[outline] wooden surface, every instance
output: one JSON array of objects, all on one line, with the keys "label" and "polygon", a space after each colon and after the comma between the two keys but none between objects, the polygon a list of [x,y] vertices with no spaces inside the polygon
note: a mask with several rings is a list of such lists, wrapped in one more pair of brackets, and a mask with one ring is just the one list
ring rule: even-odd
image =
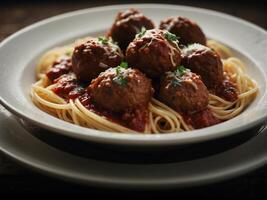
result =
[{"label": "wooden surface", "polygon": [[[219,196],[228,197],[237,197],[241,195],[246,195],[246,197],[255,197],[266,194],[267,188],[267,166],[247,175],[225,182],[202,187],[180,190],[176,190],[161,192],[157,192],[152,195],[150,191],[139,193],[140,192],[126,191],[105,190],[94,188],[90,188],[63,182],[29,171],[11,160],[0,152],[0,193],[7,193],[11,194],[22,193],[67,193],[71,194],[82,193],[86,193],[91,196],[112,197],[119,195],[126,197],[130,196],[134,198],[141,197],[147,198],[152,196],[163,197],[161,198],[180,196],[189,196],[194,195],[198,197],[215,197]],[[45,18],[70,11],[91,7],[118,3],[123,1],[56,1],[59,3],[53,3],[53,1],[28,1],[23,2],[19,1],[11,3],[7,1],[0,3],[0,41],[20,29],[26,26]],[[249,21],[267,29],[267,17],[266,10],[263,3],[257,3],[257,1],[245,1],[228,4],[224,1],[194,1],[179,1],[179,4],[187,5],[211,9],[231,14]],[[166,3],[175,3],[175,1],[163,1]],[[127,3],[131,3],[133,1],[124,1]]]}]

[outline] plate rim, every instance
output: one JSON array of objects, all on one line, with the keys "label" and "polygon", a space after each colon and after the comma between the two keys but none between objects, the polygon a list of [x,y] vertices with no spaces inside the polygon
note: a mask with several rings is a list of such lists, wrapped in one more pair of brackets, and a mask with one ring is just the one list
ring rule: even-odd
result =
[{"label": "plate rim", "polygon": [[[126,178],[120,177],[116,179],[109,177],[102,177],[93,173],[90,174],[90,168],[89,170],[89,174],[77,173],[74,167],[59,166],[58,163],[51,162],[47,162],[45,153],[39,150],[39,154],[32,153],[32,155],[22,151],[23,145],[19,147],[15,145],[6,145],[9,148],[4,148],[0,140],[0,151],[20,164],[25,167],[33,170],[36,172],[66,181],[91,186],[111,188],[146,190],[146,189],[153,190],[159,189],[162,190],[174,188],[184,188],[211,184],[237,177],[245,174],[263,166],[267,163],[267,150],[260,152],[262,156],[251,156],[252,160],[247,160],[247,158],[241,158],[242,162],[238,161],[231,167],[228,166],[224,169],[219,170],[214,169],[203,174],[203,172],[199,174],[179,178],[179,176],[175,177],[168,177],[167,179],[163,180],[159,177],[155,179],[138,180],[132,180],[130,177]],[[20,133],[25,134],[23,138],[33,143],[36,146],[32,146],[29,148],[35,148],[39,144],[43,145],[46,147],[50,147],[50,156],[53,152],[56,154],[60,154],[65,160],[72,159],[73,162],[78,157],[81,161],[92,160],[95,162],[99,162],[98,160],[90,159],[67,153],[63,151],[50,146],[50,145],[35,137],[21,126],[12,114],[6,111],[0,111],[0,118],[7,118],[15,122],[17,128],[21,130]],[[236,151],[244,145],[266,140],[261,140],[260,137],[264,137],[264,133],[266,136],[267,129],[265,128],[264,132],[266,132],[252,138],[239,146],[229,149]],[[229,154],[228,151],[211,156],[214,162],[219,159],[216,156],[220,157],[224,154]],[[173,164],[188,165],[188,161],[184,161],[175,163]],[[164,164],[158,163],[160,164],[152,164],[157,168],[161,168]],[[201,159],[204,165],[205,159],[200,158],[196,160],[197,163]],[[113,162],[99,160],[101,162],[109,164]],[[122,163],[122,164],[125,169],[132,164],[126,165]],[[6,133],[11,139],[14,135]],[[190,162],[189,166],[194,164],[194,160]],[[16,148],[12,151],[11,146]],[[12,142],[9,138],[9,144]],[[208,156],[208,163],[210,161]],[[144,166],[141,163],[140,166]]]},{"label": "plate rim", "polygon": [[[46,124],[29,117],[21,111],[17,109],[11,105],[0,96],[0,103],[7,109],[11,112],[18,116],[22,117],[44,128],[55,131],[62,134],[80,139],[87,140],[104,143],[119,144],[125,143],[127,145],[141,145],[152,146],[182,144],[186,144],[209,140],[227,136],[242,131],[262,122],[267,119],[267,114],[259,120],[242,127],[236,127],[230,131],[222,133],[222,131],[216,134],[203,135],[188,137],[182,138],[184,137],[177,138],[173,136],[177,133],[164,134],[165,138],[162,134],[160,139],[157,138],[157,135],[135,135],[116,133],[106,133],[102,131],[91,130],[97,133],[101,132],[101,134],[97,135],[91,133],[87,134],[78,133],[70,130],[63,130],[60,128],[55,128],[55,126]],[[103,6],[94,7],[65,13],[48,18],[35,23],[24,28],[15,33],[3,40],[0,44],[0,49],[7,43],[14,38],[27,31],[33,29],[37,27],[56,20],[61,19],[85,13],[95,12],[116,9],[120,8],[121,9],[131,6],[141,8],[167,8],[174,7],[187,10],[195,10],[200,11],[205,13],[209,13],[236,21],[252,27],[263,33],[267,36],[267,32],[262,28],[249,22],[231,15],[207,9],[188,6],[169,4],[149,4],[123,4]],[[166,136],[171,136],[173,134],[172,137],[167,138]]]}]

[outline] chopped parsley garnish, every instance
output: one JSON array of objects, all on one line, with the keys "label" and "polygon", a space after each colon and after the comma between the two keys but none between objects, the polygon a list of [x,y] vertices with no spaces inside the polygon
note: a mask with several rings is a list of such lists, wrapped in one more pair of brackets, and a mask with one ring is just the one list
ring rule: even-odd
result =
[{"label": "chopped parsley garnish", "polygon": [[164,35],[164,36],[167,40],[172,42],[175,43],[178,48],[178,44],[179,42],[178,38],[175,34],[169,33],[171,32],[166,31]]},{"label": "chopped parsley garnish", "polygon": [[170,41],[174,41],[178,40],[175,34],[169,33],[171,32],[166,32],[164,35],[166,39]]},{"label": "chopped parsley garnish", "polygon": [[171,85],[175,87],[178,86],[180,86],[182,81],[181,77],[189,70],[187,69],[182,65],[178,67],[173,73],[174,77],[173,75],[173,78],[171,82]]},{"label": "chopped parsley garnish", "polygon": [[98,41],[105,45],[108,44],[109,41],[110,40],[104,37],[100,37],[99,36]]},{"label": "chopped parsley garnish", "polygon": [[136,38],[140,38],[144,36],[146,32],[146,28],[144,27],[142,27],[140,32],[137,34],[136,33]]},{"label": "chopped parsley garnish", "polygon": [[121,71],[121,68],[120,67],[116,67],[116,75],[119,75]]},{"label": "chopped parsley garnish", "polygon": [[128,63],[126,62],[121,62],[120,67],[127,69],[128,67]]},{"label": "chopped parsley garnish", "polygon": [[113,79],[114,82],[122,86],[125,86],[127,83],[127,79],[121,75],[117,76],[114,78]]},{"label": "chopped parsley garnish", "polygon": [[125,76],[123,75],[122,70],[123,69],[127,69],[128,67],[128,63],[126,62],[121,62],[121,64],[120,65],[116,67],[116,77],[113,78],[113,81],[118,84],[122,86],[125,86],[127,84],[127,80]]},{"label": "chopped parsley garnish", "polygon": [[179,77],[184,75],[187,71],[187,69],[182,65],[180,66],[174,71],[175,75],[175,76],[179,76]]}]

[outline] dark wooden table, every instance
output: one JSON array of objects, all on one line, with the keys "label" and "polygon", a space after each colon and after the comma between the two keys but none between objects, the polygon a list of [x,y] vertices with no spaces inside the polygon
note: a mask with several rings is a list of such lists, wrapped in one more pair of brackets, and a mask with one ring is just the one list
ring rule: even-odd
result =
[{"label": "dark wooden table", "polygon": [[[207,186],[178,190],[156,192],[146,191],[141,193],[134,191],[102,190],[102,189],[82,186],[64,182],[35,173],[23,167],[12,161],[0,152],[0,193],[16,194],[19,193],[66,193],[70,194],[85,193],[91,196],[106,197],[111,198],[119,195],[126,198],[130,196],[134,198],[142,197],[147,198],[153,196],[165,198],[168,197],[185,196],[210,197],[237,197],[241,195],[248,197],[256,197],[267,194],[267,167],[262,168],[247,175],[227,181]],[[135,1],[68,1],[66,0],[55,3],[52,1],[12,1],[0,2],[0,41],[20,29],[26,26],[45,18],[70,11],[96,6],[123,3],[131,3]],[[208,0],[200,1],[194,0],[186,1],[180,0],[179,4],[211,9],[231,14],[249,21],[267,29],[267,11],[264,6],[264,2],[255,1],[243,1],[230,3],[220,0]],[[177,1],[164,1],[164,3],[174,3]],[[152,1],[156,3],[161,1]],[[145,1],[146,3],[151,1]]]}]

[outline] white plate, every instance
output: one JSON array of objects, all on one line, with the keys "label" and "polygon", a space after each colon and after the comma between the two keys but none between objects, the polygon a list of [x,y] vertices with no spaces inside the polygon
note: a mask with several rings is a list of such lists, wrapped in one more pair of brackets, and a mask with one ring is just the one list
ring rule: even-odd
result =
[{"label": "white plate", "polygon": [[[10,111],[16,115],[29,120],[40,126],[60,133],[66,135],[84,140],[105,143],[125,145],[171,145],[186,144],[204,141],[226,136],[245,130],[265,120],[267,116],[267,104],[266,85],[267,69],[266,65],[267,61],[267,33],[262,29],[254,25],[231,16],[208,10],[181,6],[153,4],[138,4],[134,5],[121,5],[101,7],[73,12],[48,19],[28,27],[16,33],[1,43],[0,48],[1,71],[0,76],[0,87],[1,95],[0,102]],[[178,15],[185,16],[197,21],[208,37],[212,38],[231,46],[237,56],[243,60],[248,67],[246,72],[255,79],[259,85],[259,93],[255,101],[240,115],[226,122],[207,128],[190,132],[180,133],[173,133],[161,135],[138,135],[111,133],[84,128],[71,124],[55,118],[43,112],[33,105],[29,97],[29,93],[30,85],[35,81],[34,70],[38,57],[47,50],[57,45],[61,45],[83,36],[88,35],[96,35],[103,34],[111,25],[117,12],[132,7],[140,9],[146,15],[158,23],[162,19],[169,16]]]},{"label": "white plate", "polygon": [[241,175],[266,164],[267,160],[267,129],[264,130],[257,136],[239,146],[221,153],[214,155],[189,161],[168,163],[164,164],[130,164],[102,161],[85,158],[64,152],[48,145],[35,137],[26,131],[22,127],[8,111],[2,110],[0,105],[0,127],[1,131],[0,138],[0,150],[22,163],[40,172],[55,176],[62,179],[95,186],[102,186],[115,188],[154,189],[160,189],[176,187],[183,187],[211,183],[227,179]]}]

